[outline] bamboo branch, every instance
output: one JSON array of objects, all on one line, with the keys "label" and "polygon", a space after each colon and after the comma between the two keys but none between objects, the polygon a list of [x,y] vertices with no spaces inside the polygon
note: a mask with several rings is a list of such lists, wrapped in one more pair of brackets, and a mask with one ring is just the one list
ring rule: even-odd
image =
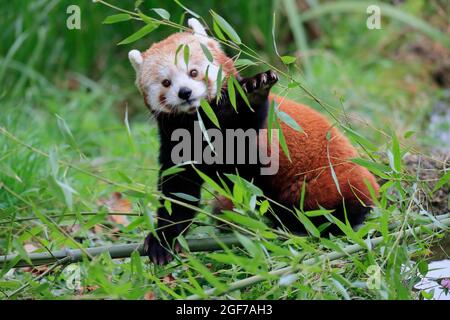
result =
[{"label": "bamboo branch", "polygon": [[[213,296],[220,295],[233,291],[264,281],[268,277],[259,275],[255,275],[235,282],[228,286],[225,291],[221,291],[214,288],[208,289],[204,291],[204,295],[192,295],[185,298],[188,300],[196,300]],[[331,261],[339,259],[351,254],[367,249],[357,244],[350,245],[342,249],[342,252],[333,251],[319,256],[308,259],[302,262],[302,265],[312,265],[318,262],[325,261]],[[450,227],[450,218],[443,219],[439,219],[440,226],[435,223],[416,227],[405,231],[404,232],[400,231],[389,234],[395,237],[402,237],[409,236],[421,230],[421,228],[428,228],[433,230],[446,228]],[[271,271],[268,275],[277,277],[297,271],[293,266],[289,266]],[[384,238],[381,236],[370,240],[373,247],[383,242]]]},{"label": "bamboo branch", "polygon": [[[83,256],[93,257],[107,251],[113,259],[129,257],[133,251],[138,251],[141,256],[144,255],[142,243],[133,243],[132,244],[114,245],[102,246],[90,248],[76,249],[65,249],[51,252],[39,253],[32,253],[28,255],[31,264],[17,254],[13,254],[0,256],[0,267],[12,262],[17,259],[18,260],[13,267],[26,267],[44,265],[49,264],[68,258],[67,263],[73,263],[82,261]],[[186,239],[190,252],[213,251],[222,249],[221,243],[229,247],[234,246],[241,246],[241,244],[232,234],[218,238]],[[450,226],[442,222],[450,220],[450,214],[443,214],[434,218],[443,225]],[[441,227],[435,225],[436,229]],[[380,238],[374,238],[373,241]],[[393,234],[398,234],[398,232]]]},{"label": "bamboo branch", "polygon": [[[143,245],[139,243],[131,243],[133,244],[116,245],[102,246],[82,249],[65,249],[52,252],[38,253],[32,253],[28,255],[31,264],[26,260],[15,254],[0,256],[0,267],[2,267],[6,264],[18,259],[17,263],[15,263],[13,267],[23,267],[44,265],[60,261],[62,258],[68,263],[75,263],[83,260],[83,257],[94,257],[108,251],[112,259],[129,257],[133,251],[137,251],[142,257],[144,254]],[[241,246],[240,242],[233,236],[229,235],[217,238],[190,239],[186,239],[190,251],[193,252],[210,251],[221,250],[222,248],[221,244],[228,246]]]}]

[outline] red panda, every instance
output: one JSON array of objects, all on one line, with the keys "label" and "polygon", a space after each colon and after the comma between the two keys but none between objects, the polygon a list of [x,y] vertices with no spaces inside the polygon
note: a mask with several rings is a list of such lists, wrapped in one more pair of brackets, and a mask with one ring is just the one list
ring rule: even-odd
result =
[{"label": "red panda", "polygon": [[[200,125],[197,121],[197,114],[201,115],[204,127],[222,133],[228,130],[258,130],[267,128],[267,116],[270,103],[275,100],[280,110],[286,113],[302,127],[301,133],[282,122],[281,126],[291,157],[290,161],[282,151],[276,152],[270,160],[279,163],[278,172],[272,175],[261,175],[262,164],[236,161],[239,156],[237,149],[222,150],[222,155],[228,157],[231,153],[232,163],[196,163],[195,167],[220,183],[226,180],[224,174],[237,172],[245,179],[252,182],[279,205],[272,205],[274,224],[286,227],[292,232],[303,231],[303,226],[290,209],[299,207],[303,184],[305,191],[303,209],[308,211],[322,208],[334,210],[332,214],[342,221],[348,220],[352,226],[360,224],[374,203],[368,185],[378,195],[379,187],[374,176],[365,168],[349,161],[358,155],[350,143],[324,116],[309,107],[270,93],[270,89],[279,79],[272,70],[249,78],[241,78],[233,64],[233,60],[227,57],[215,40],[208,37],[202,25],[195,19],[189,19],[188,23],[194,32],[177,33],[160,42],[154,44],[144,53],[134,50],[130,51],[129,58],[136,72],[136,84],[144,98],[144,102],[154,115],[159,127],[160,137],[159,159],[161,166],[158,188],[165,196],[184,201],[180,194],[187,194],[193,199],[190,204],[198,205],[203,181],[193,166],[184,166],[185,170],[166,178],[161,172],[177,164],[173,157],[173,152],[179,142],[174,137],[174,133],[182,131],[194,135]],[[163,204],[158,210],[158,231],[156,235],[150,233],[145,240],[144,248],[152,262],[162,265],[173,260],[171,248],[178,252],[180,248],[176,240],[177,236],[186,231],[195,215],[195,210],[173,202],[170,214]],[[245,100],[237,94],[236,111],[231,105],[226,88],[217,88],[217,78],[221,75],[224,84],[231,74],[237,79],[244,90],[251,108],[247,106]],[[209,100],[217,118],[219,126],[207,117],[200,105],[202,99]],[[266,134],[249,137],[249,144],[260,146],[268,141]],[[217,203],[216,211],[222,209],[232,209],[232,202],[222,198]],[[182,45],[189,46],[189,58],[186,62],[182,55],[177,56]],[[195,160],[196,148],[192,147],[186,160]],[[317,225],[328,221],[322,216],[311,219]],[[340,230],[333,224],[323,231],[334,233]],[[214,58],[209,61],[202,46],[206,46]],[[200,134],[201,146],[208,147],[207,143]]]}]

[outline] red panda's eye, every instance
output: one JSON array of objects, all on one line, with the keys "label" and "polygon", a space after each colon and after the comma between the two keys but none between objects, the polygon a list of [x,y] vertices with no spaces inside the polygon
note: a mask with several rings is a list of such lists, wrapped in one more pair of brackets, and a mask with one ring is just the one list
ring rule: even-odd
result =
[{"label": "red panda's eye", "polygon": [[194,78],[198,76],[198,71],[195,69],[194,69],[190,71],[190,76]]},{"label": "red panda's eye", "polygon": [[171,81],[167,79],[166,79],[162,81],[162,85],[165,87],[169,87],[171,85]]}]

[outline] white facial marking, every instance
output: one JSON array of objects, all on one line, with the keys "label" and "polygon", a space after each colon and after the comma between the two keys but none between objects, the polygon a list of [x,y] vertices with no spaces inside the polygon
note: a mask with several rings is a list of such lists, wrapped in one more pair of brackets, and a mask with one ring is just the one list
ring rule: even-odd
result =
[{"label": "white facial marking", "polygon": [[[176,40],[168,39],[167,45],[170,50],[157,48],[151,48],[143,54],[137,50],[130,50],[128,57],[136,72],[136,83],[139,89],[146,99],[147,104],[156,112],[176,113],[193,112],[200,106],[201,99],[213,100],[218,92],[216,86],[218,73],[220,66],[216,61],[209,62],[202,49],[200,43],[208,47],[213,39],[208,38],[205,29],[197,19],[192,18],[188,20],[189,26],[193,29],[194,35],[187,35]],[[187,66],[184,57],[184,49],[179,50],[177,59],[175,59],[176,50],[181,45],[188,45],[190,54]],[[222,80],[227,76],[222,72]],[[217,43],[214,50],[220,47]],[[194,68],[197,72],[191,73]],[[208,82],[206,81],[206,71]],[[180,94],[180,90],[185,92]],[[189,94],[185,95],[187,90]]]},{"label": "white facial marking", "polygon": [[[199,79],[194,79],[189,76],[189,72],[185,65],[183,66],[174,66],[169,69],[169,75],[167,76],[171,81],[171,85],[168,89],[165,95],[166,99],[166,104],[176,108],[172,111],[179,112],[185,112],[195,107],[200,107],[200,99],[207,97],[207,89],[205,83]],[[191,91],[190,97],[186,99],[179,98],[179,93],[182,88],[184,88]],[[189,70],[199,67],[194,66],[190,66]]]}]

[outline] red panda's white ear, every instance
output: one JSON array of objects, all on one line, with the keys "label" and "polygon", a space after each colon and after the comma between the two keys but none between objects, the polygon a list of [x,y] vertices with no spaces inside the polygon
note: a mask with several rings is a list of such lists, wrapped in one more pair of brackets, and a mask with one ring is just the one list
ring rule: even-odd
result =
[{"label": "red panda's white ear", "polygon": [[188,18],[188,23],[189,27],[191,27],[195,36],[197,36],[201,42],[206,42],[208,37],[205,29],[201,23],[200,22],[200,21],[195,18],[190,18],[189,20]]},{"label": "red panda's white ear", "polygon": [[136,72],[138,72],[143,61],[142,55],[140,51],[136,50],[131,50],[128,54],[129,59],[132,65]]}]

